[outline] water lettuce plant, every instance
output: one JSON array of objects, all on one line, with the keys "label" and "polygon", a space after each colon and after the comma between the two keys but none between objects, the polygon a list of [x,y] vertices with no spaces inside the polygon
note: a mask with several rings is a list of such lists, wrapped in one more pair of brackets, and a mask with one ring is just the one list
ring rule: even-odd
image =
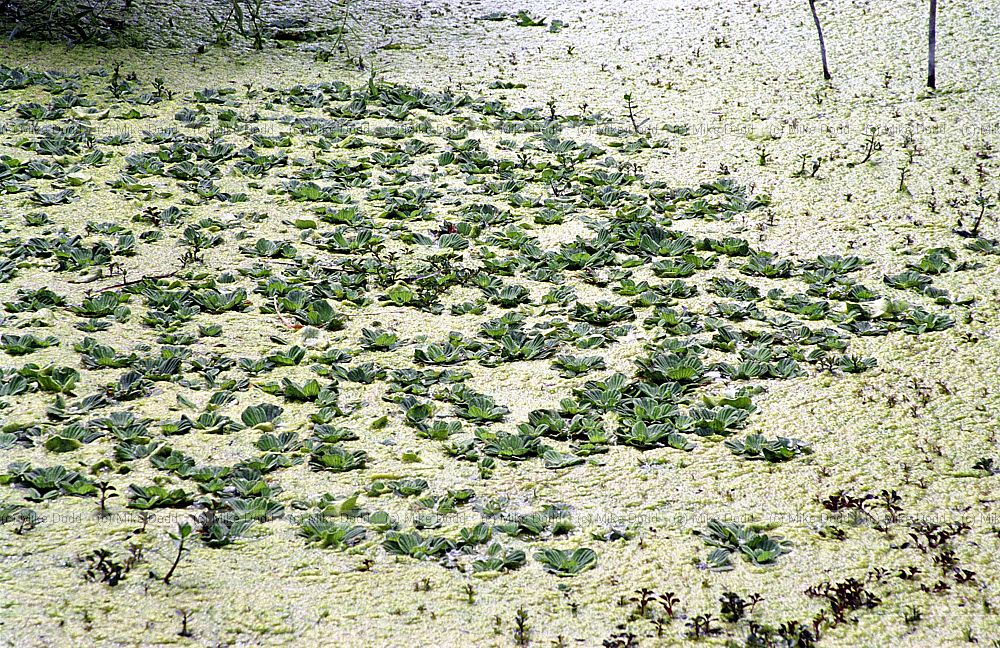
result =
[{"label": "water lettuce plant", "polygon": [[574,576],[582,572],[595,567],[597,562],[597,555],[593,550],[586,548],[580,548],[573,550],[562,550],[551,548],[547,548],[535,554],[534,558],[541,564],[546,571],[562,577]]},{"label": "water lettuce plant", "polygon": [[734,568],[731,557],[735,554],[740,555],[746,560],[756,565],[763,565],[773,563],[781,556],[789,552],[789,543],[776,536],[770,536],[764,532],[762,528],[752,525],[745,526],[737,523],[712,520],[708,523],[706,531],[695,531],[708,546],[715,547],[708,556],[708,564],[712,569],[723,571]]}]

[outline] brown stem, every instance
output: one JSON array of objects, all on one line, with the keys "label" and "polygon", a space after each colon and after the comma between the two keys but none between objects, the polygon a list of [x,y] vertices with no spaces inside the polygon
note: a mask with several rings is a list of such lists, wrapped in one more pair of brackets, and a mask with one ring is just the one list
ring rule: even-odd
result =
[{"label": "brown stem", "polygon": [[816,5],[815,0],[809,0],[810,7],[815,26],[817,30],[819,40],[822,64],[823,72],[823,78],[829,81],[832,77],[829,70],[827,58],[827,53],[823,33],[816,9]]},{"label": "brown stem", "polygon": [[928,69],[927,86],[932,89],[936,89],[936,44],[937,28],[936,24],[937,20],[937,0],[930,0],[929,26],[928,33]]},{"label": "brown stem", "polygon": [[165,274],[157,275],[146,275],[138,279],[127,281],[102,288],[98,290],[90,290],[86,291],[88,295],[96,293],[98,294],[112,290],[137,284],[149,280],[156,280],[163,279],[175,276],[178,271],[176,270]]}]

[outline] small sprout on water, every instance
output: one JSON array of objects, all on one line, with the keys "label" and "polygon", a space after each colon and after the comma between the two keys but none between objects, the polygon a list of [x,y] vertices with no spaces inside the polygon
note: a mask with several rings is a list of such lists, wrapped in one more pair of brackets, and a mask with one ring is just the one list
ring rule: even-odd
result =
[{"label": "small sprout on water", "polygon": [[175,558],[167,573],[164,575],[163,582],[168,585],[174,573],[188,549],[185,545],[193,531],[192,526],[186,522],[177,524],[177,532],[168,534],[174,543],[176,550]]},{"label": "small sprout on water", "polygon": [[531,629],[527,624],[528,618],[528,614],[525,608],[521,605],[518,609],[515,615],[514,638],[515,645],[522,647],[528,646],[530,642]]}]

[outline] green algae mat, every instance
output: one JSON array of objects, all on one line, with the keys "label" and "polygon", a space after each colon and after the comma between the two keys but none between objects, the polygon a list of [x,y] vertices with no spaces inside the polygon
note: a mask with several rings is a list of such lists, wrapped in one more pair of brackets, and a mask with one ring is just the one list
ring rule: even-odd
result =
[{"label": "green algae mat", "polygon": [[[279,645],[776,646],[996,643],[999,525],[991,508],[999,495],[997,281],[1000,273],[994,152],[987,136],[957,142],[926,128],[927,115],[958,121],[996,101],[996,84],[920,97],[900,87],[893,107],[822,84],[798,81],[752,106],[717,102],[709,78],[684,78],[676,106],[658,75],[643,92],[611,89],[587,103],[542,71],[476,67],[465,79],[428,79],[442,50],[420,57],[419,24],[350,69],[303,52],[206,55],[191,71],[141,52],[6,45],[0,90],[0,640],[11,646]],[[458,38],[484,47],[500,34],[511,48],[546,42],[564,77],[601,59],[570,63],[574,39],[591,19],[553,21],[517,12],[484,16]],[[680,66],[720,68],[736,54],[721,33]],[[818,121],[845,119],[840,131],[778,123],[786,110]],[[895,110],[911,120],[897,131],[855,122]],[[745,121],[720,127],[719,105]],[[733,31],[752,29],[747,15],[736,9]],[[888,72],[869,92],[891,91]]]}]

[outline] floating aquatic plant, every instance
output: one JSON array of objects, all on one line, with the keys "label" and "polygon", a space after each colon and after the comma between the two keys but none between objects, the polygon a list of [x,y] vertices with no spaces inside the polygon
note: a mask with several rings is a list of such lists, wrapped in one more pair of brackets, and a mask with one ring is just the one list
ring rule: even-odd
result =
[{"label": "floating aquatic plant", "polygon": [[547,571],[561,577],[574,576],[582,572],[595,567],[597,562],[597,555],[593,550],[586,548],[579,548],[575,550],[563,550],[548,548],[536,553],[534,557],[543,567]]}]

